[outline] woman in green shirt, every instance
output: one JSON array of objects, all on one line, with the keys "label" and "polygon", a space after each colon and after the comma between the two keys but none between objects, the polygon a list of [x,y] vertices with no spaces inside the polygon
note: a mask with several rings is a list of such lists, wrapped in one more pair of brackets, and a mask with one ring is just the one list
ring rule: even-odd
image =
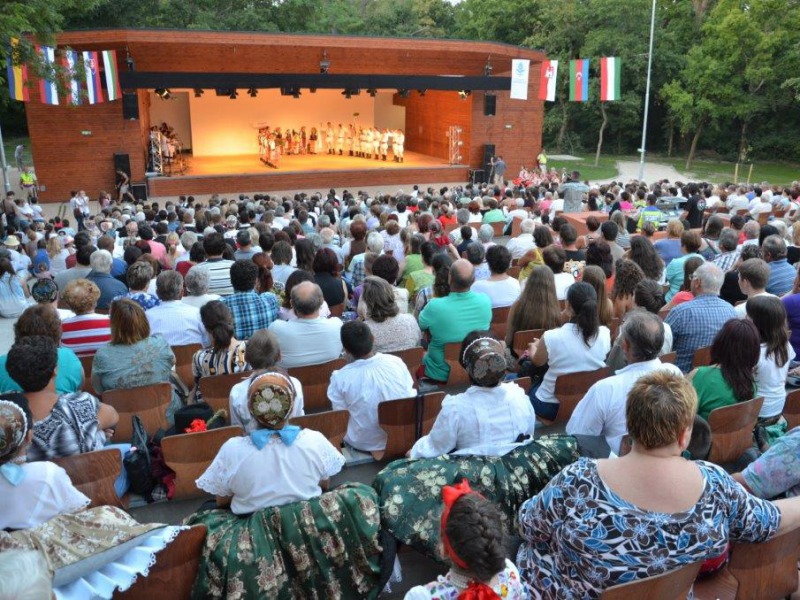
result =
[{"label": "woman in green shirt", "polygon": [[715,337],[711,347],[711,365],[699,367],[690,372],[687,376],[692,383],[698,395],[698,416],[707,420],[712,410],[752,399],[755,393],[755,369],[760,357],[760,340],[758,331],[750,319],[732,319],[727,321]]}]

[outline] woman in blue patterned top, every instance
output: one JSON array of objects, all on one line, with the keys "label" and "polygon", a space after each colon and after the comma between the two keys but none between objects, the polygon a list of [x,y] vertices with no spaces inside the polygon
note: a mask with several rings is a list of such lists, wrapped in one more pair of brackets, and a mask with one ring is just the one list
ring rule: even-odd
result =
[{"label": "woman in blue patterned top", "polygon": [[526,502],[520,510],[520,528],[524,541],[516,560],[532,598],[599,598],[608,587],[660,574],[687,564],[720,556],[725,552],[729,541],[761,542],[800,525],[800,499],[782,500],[773,503],[751,496],[721,468],[708,462],[691,462],[680,457],[689,442],[698,399],[691,384],[683,378],[661,371],[641,377],[629,394],[626,409],[627,425],[633,444],[630,454],[613,460],[580,459],[560,472],[539,494]]}]

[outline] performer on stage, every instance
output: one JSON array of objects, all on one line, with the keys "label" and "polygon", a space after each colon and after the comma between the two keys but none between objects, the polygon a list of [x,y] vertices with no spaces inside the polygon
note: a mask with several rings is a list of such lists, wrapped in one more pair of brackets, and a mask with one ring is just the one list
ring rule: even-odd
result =
[{"label": "performer on stage", "polygon": [[335,133],[333,127],[329,121],[325,130],[325,138],[327,154],[334,154],[334,137]]},{"label": "performer on stage", "polygon": [[380,140],[380,152],[383,162],[387,161],[387,156],[388,152],[389,142],[390,135],[388,129],[384,129],[381,135]]},{"label": "performer on stage", "polygon": [[350,157],[354,156],[354,146],[356,134],[355,127],[352,123],[348,125],[346,132],[345,148],[348,153]]},{"label": "performer on stage", "polygon": [[301,146],[300,151],[301,154],[304,154],[308,153],[308,138],[305,126],[301,126],[300,131]]},{"label": "performer on stage", "polygon": [[372,157],[372,143],[373,133],[371,128],[367,127],[364,131],[364,138],[365,154],[366,158],[371,159]]},{"label": "performer on stage", "polygon": [[373,128],[372,133],[372,152],[373,150],[375,160],[380,160],[380,147],[381,133],[378,128]]},{"label": "performer on stage", "polygon": [[310,154],[317,154],[319,151],[318,143],[319,145],[320,141],[318,138],[318,133],[316,128],[312,127],[310,131],[309,140],[309,144],[308,146]]},{"label": "performer on stage", "polygon": [[343,155],[343,151],[346,134],[343,125],[340,123],[338,126],[336,134],[336,144],[335,148],[339,156]]},{"label": "performer on stage", "polygon": [[402,130],[398,129],[395,134],[393,138],[394,143],[393,146],[394,160],[400,163],[404,162],[404,146],[405,138],[404,134]]}]

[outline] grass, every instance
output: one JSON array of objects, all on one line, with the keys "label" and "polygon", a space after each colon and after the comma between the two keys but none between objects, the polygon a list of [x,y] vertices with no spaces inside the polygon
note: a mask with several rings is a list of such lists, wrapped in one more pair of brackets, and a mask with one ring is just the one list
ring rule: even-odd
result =
[{"label": "grass", "polygon": [[597,167],[594,166],[594,156],[592,155],[577,161],[562,161],[551,159],[548,162],[548,168],[555,168],[560,172],[563,168],[569,172],[576,170],[580,171],[582,179],[586,179],[594,181],[614,178],[618,173],[616,163],[619,160],[627,160],[631,157],[615,156],[601,156]]},{"label": "grass", "polygon": [[14,157],[14,153],[17,145],[22,144],[25,146],[23,154],[23,164],[28,165],[32,165],[32,159],[30,149],[30,141],[28,137],[11,136],[13,137],[3,137],[3,144],[5,152],[6,163],[11,167],[15,167],[16,165]]}]

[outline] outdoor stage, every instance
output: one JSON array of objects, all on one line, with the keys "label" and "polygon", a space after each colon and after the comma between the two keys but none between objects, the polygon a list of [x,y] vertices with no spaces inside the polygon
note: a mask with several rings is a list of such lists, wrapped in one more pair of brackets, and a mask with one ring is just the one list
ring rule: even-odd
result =
[{"label": "outdoor stage", "polygon": [[328,154],[283,156],[278,169],[263,164],[256,154],[218,156],[186,157],[187,168],[183,174],[175,173],[170,175],[147,177],[149,196],[160,197],[187,195],[268,192],[276,190],[300,189],[312,191],[343,188],[356,189],[363,187],[400,184],[425,184],[437,182],[467,182],[469,168],[464,165],[451,166],[439,158],[406,151],[404,163],[396,163],[390,158],[386,161]]}]

